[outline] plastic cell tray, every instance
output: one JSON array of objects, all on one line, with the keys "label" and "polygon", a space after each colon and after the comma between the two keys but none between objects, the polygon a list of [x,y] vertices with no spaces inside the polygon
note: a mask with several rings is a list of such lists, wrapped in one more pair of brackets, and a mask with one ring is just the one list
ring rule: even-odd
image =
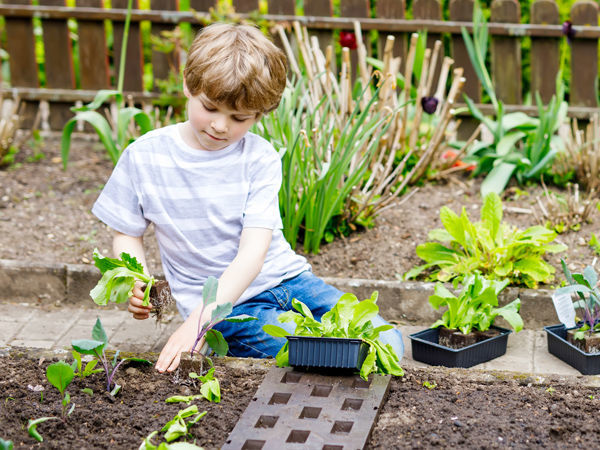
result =
[{"label": "plastic cell tray", "polygon": [[293,336],[287,336],[289,347],[289,364],[294,367],[308,369],[328,369],[357,370],[361,367],[368,352],[368,345],[360,339],[323,337]]},{"label": "plastic cell tray", "polygon": [[431,365],[436,365],[448,367],[453,367],[468,368],[488,361],[503,355],[506,353],[508,336],[511,332],[511,330],[493,326],[490,328],[500,331],[499,335],[459,349],[450,348],[439,344],[439,330],[436,328],[431,328],[409,335],[412,346],[412,355],[413,359]]}]

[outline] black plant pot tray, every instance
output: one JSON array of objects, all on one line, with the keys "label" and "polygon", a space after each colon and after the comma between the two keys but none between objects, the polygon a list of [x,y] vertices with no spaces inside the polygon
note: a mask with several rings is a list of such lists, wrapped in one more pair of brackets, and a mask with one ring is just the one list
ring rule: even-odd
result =
[{"label": "black plant pot tray", "polygon": [[549,326],[543,327],[547,334],[547,339],[548,351],[552,354],[579,371],[584,375],[593,375],[600,374],[600,353],[586,353],[566,340],[567,330],[563,323],[558,325]]},{"label": "black plant pot tray", "polygon": [[359,370],[363,363],[368,353],[369,345],[360,339],[348,338],[316,337],[302,336],[287,336],[289,347],[289,365],[299,369],[310,369],[350,371]]},{"label": "black plant pot tray", "polygon": [[429,328],[413,334],[409,335],[412,346],[412,355],[413,359],[431,365],[436,365],[448,367],[456,367],[467,368],[493,359],[506,354],[508,336],[511,332],[511,330],[493,326],[491,328],[498,330],[500,334],[496,336],[459,349],[450,348],[439,344],[439,329],[435,329]]}]

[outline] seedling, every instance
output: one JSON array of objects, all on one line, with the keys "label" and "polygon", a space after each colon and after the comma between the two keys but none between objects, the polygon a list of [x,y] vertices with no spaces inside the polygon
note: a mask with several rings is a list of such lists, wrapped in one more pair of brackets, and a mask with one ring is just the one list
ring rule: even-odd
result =
[{"label": "seedling", "polygon": [[117,394],[121,386],[113,382],[114,377],[119,367],[126,361],[131,361],[152,364],[151,362],[145,359],[131,357],[127,358],[123,358],[117,363],[119,352],[118,350],[110,362],[105,352],[105,347],[108,342],[108,338],[99,318],[98,318],[92,330],[92,339],[87,339],[74,340],[71,342],[73,349],[82,354],[94,355],[102,364],[107,380],[107,391],[113,396]]},{"label": "seedling", "polygon": [[523,328],[523,321],[518,312],[520,308],[520,298],[498,309],[498,294],[508,284],[508,280],[500,281],[488,280],[478,272],[474,274],[466,278],[461,292],[458,297],[453,294],[441,283],[436,284],[434,294],[429,297],[429,303],[436,310],[442,307],[448,307],[441,319],[437,320],[430,328],[435,328],[443,326],[449,329],[459,329],[462,333],[467,334],[474,330],[487,331],[497,316],[502,316],[511,326],[517,332]]},{"label": "seedling", "polygon": [[30,419],[27,427],[29,435],[39,442],[43,442],[43,438],[37,430],[37,425],[38,425],[49,420],[59,419],[66,421],[67,417],[73,412],[75,405],[73,403],[68,411],[67,408],[70,403],[70,396],[66,389],[71,382],[74,376],[74,371],[71,366],[62,361],[60,361],[53,364],[49,365],[46,371],[46,377],[51,384],[58,389],[62,397],[62,404],[61,417],[44,417],[36,419]]},{"label": "seedling", "polygon": [[[379,292],[375,291],[369,299],[359,301],[355,295],[347,293],[341,297],[333,308],[321,317],[321,322],[315,320],[309,308],[304,303],[292,298],[292,306],[297,312],[290,310],[279,315],[278,319],[280,323],[293,322],[297,325],[293,335],[300,336],[333,337],[344,338],[360,338],[369,345],[369,351],[360,370],[360,376],[365,380],[372,371],[400,376],[404,374],[403,370],[399,365],[399,358],[389,344],[383,345],[379,339],[379,334],[394,327],[390,325],[383,325],[375,328],[371,321],[377,314],[379,309],[376,303]],[[263,326],[263,330],[270,335],[281,338],[291,335],[288,331],[279,326],[267,324]],[[289,366],[289,345],[287,341],[276,356],[278,366]]]},{"label": "seedling", "polygon": [[10,440],[5,440],[1,438],[0,439],[0,450],[13,450],[13,442]]},{"label": "seedling", "polygon": [[210,402],[219,403],[221,399],[220,384],[218,379],[214,377],[214,372],[215,370],[213,366],[204,376],[199,375],[194,372],[189,373],[189,378],[200,380],[202,384],[200,390],[202,396]]},{"label": "seedling", "polygon": [[[215,353],[220,356],[225,356],[228,351],[228,345],[221,332],[212,328],[223,321],[235,323],[257,320],[257,318],[245,314],[228,317],[234,308],[231,301],[223,304],[219,304],[212,310],[211,319],[203,323],[199,322],[197,336],[191,351],[191,357],[194,354],[196,347],[203,337],[206,342]],[[209,276],[203,288],[203,301],[200,313],[200,318],[202,318],[207,306],[216,302],[216,298],[218,286],[218,281],[215,277]]]},{"label": "seedling", "polygon": [[[161,430],[165,434],[164,439],[169,443],[181,437],[192,437],[189,433],[189,428],[207,414],[207,412],[198,413],[198,408],[195,404],[185,409],[179,411],[171,421],[167,422]],[[192,444],[186,443],[167,444],[163,442],[157,446],[152,443],[152,438],[159,433],[153,430],[144,440],[139,449],[142,450],[152,450],[183,449],[187,448],[192,449],[200,448]],[[193,418],[186,422],[185,419],[195,414]]]},{"label": "seedling", "polygon": [[102,372],[102,369],[95,369],[96,364],[97,366],[98,360],[94,359],[86,363],[84,368],[81,355],[78,351],[74,350],[73,349],[72,353],[74,360],[71,366],[75,370],[75,375],[82,379],[93,374]]},{"label": "seedling", "polygon": [[598,255],[600,255],[600,242],[597,237],[593,232],[591,235],[590,241],[588,243],[589,246],[592,247],[593,251]]},{"label": "seedling", "polygon": [[574,334],[573,338],[581,340],[585,338],[585,332],[587,331],[589,335],[600,330],[600,294],[598,276],[596,272],[592,266],[587,266],[582,273],[571,273],[563,259],[561,259],[561,265],[567,281],[569,285],[560,288],[556,290],[556,295],[565,294],[577,293],[579,299],[574,304],[575,309],[580,311],[582,315],[582,324]]},{"label": "seedling", "polygon": [[423,386],[430,390],[432,390],[436,388],[437,387],[437,383],[435,382],[432,383],[428,381],[424,381],[423,384]]}]

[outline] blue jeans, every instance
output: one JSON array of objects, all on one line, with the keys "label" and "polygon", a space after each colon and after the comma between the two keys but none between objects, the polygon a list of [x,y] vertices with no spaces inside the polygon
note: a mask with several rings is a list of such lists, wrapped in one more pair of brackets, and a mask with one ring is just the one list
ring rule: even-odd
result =
[{"label": "blue jeans", "polygon": [[[305,271],[293,278],[285,281],[279,285],[260,294],[253,298],[234,307],[231,315],[247,314],[255,317],[259,320],[240,323],[232,323],[224,321],[214,327],[223,334],[229,345],[229,352],[230,356],[263,358],[274,357],[285,343],[287,339],[271,337],[262,330],[263,325],[268,324],[278,325],[287,330],[293,335],[295,328],[295,323],[280,323],[277,319],[279,314],[292,309],[292,299],[296,298],[305,304],[312,312],[316,320],[320,320],[322,315],[331,309],[343,294],[343,292],[329,285],[309,271]],[[390,344],[401,360],[404,348],[401,332],[396,329],[391,329],[380,334],[380,340],[385,344]],[[385,320],[378,315],[372,321],[374,327],[387,324]]]}]

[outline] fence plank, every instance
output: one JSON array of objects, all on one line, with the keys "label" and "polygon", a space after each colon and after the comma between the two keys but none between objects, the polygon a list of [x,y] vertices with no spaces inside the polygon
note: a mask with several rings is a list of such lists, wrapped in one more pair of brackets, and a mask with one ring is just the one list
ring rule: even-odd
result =
[{"label": "fence plank", "polygon": [[235,9],[236,12],[241,13],[248,13],[258,9],[258,0],[233,0],[232,4]]},{"label": "fence plank", "polygon": [[268,14],[291,15],[295,15],[295,0],[267,0],[268,10]]},{"label": "fence plank", "polygon": [[[10,80],[11,87],[28,87],[37,88],[39,85],[37,63],[35,57],[35,48],[32,19],[28,18],[5,18],[6,42],[6,50],[9,56]],[[36,103],[30,102],[26,102],[21,127],[24,128],[30,128],[33,124],[37,108]],[[13,4],[30,5],[30,0],[13,0]]]},{"label": "fence plank", "polygon": [[[125,73],[123,88],[124,91],[128,91],[139,92],[143,91],[143,61],[142,46],[140,34],[140,22],[130,22],[128,40],[126,44]],[[118,75],[120,68],[120,62],[124,28],[125,23],[120,21],[113,21],[113,36],[114,74],[115,84],[118,83]],[[112,4],[113,8],[127,9],[128,0],[112,0]],[[138,1],[134,0],[132,8],[138,10]]]},{"label": "fence plank", "polygon": [[[105,35],[104,22],[96,20],[85,20],[79,19],[78,23],[80,71],[80,83],[82,89],[102,89],[110,87],[108,56]],[[102,0],[77,0],[77,6],[88,7],[102,7]]]},{"label": "fence plank", "polygon": [[[333,9],[331,0],[304,0],[304,14],[307,16],[324,16],[329,17],[333,16]],[[321,50],[325,53],[327,46],[332,44],[332,32],[325,30],[312,30],[308,26],[309,36],[315,36],[318,38]]]},{"label": "fence plank", "polygon": [[[539,92],[541,98],[544,103],[548,103],[551,99],[555,92],[555,77],[559,70],[560,60],[559,39],[531,37],[531,91],[535,96],[535,92]],[[538,24],[559,24],[560,22],[558,7],[554,0],[536,0],[531,8],[531,23]]]},{"label": "fence plank", "polygon": [[[454,67],[462,67],[464,70],[464,76],[466,80],[463,90],[463,93],[470,97],[475,103],[479,103],[481,99],[481,85],[471,62],[465,45],[461,35],[452,35],[451,40],[452,57],[454,60]],[[472,21],[474,4],[474,0],[451,0],[449,8],[450,19],[454,21]]]},{"label": "fence plank", "polygon": [[[442,7],[439,0],[415,0],[413,7],[413,14],[414,18],[421,19],[442,20]],[[437,86],[438,81],[443,59],[443,48],[438,56],[438,57],[435,67],[435,71],[432,86]],[[433,50],[434,49],[435,41],[442,39],[441,34],[437,33],[427,33],[427,47]],[[429,95],[433,93],[428,93]]]},{"label": "fence plank", "polygon": [[[571,43],[571,78],[570,103],[574,105],[589,106],[597,106],[596,80],[598,75],[598,40],[578,40],[577,33]],[[571,9],[571,20],[576,30],[583,26],[597,26],[598,22],[598,7],[595,2],[587,0],[576,2]]]},{"label": "fence plank", "polygon": [[[399,33],[379,32],[378,47],[378,58],[383,60],[383,52],[386,40],[388,35],[393,35],[395,39],[394,43],[393,52],[394,57],[401,57],[401,62],[400,71],[404,71],[403,70],[407,49],[407,33]],[[380,18],[395,19],[405,19],[405,0],[378,0],[376,7],[376,17]]]},{"label": "fence plank", "polygon": [[[341,17],[348,18],[366,18],[370,17],[370,9],[369,0],[340,0],[340,11]],[[358,54],[357,50],[351,50],[350,52],[352,71],[351,73],[353,81],[358,71]],[[370,50],[370,41],[368,37],[368,33],[363,31],[363,41],[367,49]],[[354,28],[351,26],[345,30],[354,32]]]},{"label": "fence plank", "polygon": [[[159,91],[157,80],[168,80],[170,70],[177,71],[179,67],[179,55],[174,51],[167,54],[153,49],[152,53],[153,91]],[[158,10],[173,11],[177,10],[177,0],[151,0],[150,6],[154,10]],[[152,23],[151,26],[151,33],[153,36],[162,37],[161,33],[165,31],[174,31],[173,25]],[[197,7],[189,5],[195,9]],[[200,8],[196,10],[202,11]]]},{"label": "fence plank", "polygon": [[[68,29],[67,20],[63,19],[42,19],[45,64],[46,84],[47,88],[58,88],[75,89],[75,83],[72,48]],[[72,104],[65,102],[53,102],[50,104],[49,117],[49,125],[51,129],[61,129],[65,122],[74,115],[70,110]],[[39,0],[39,5],[52,6],[65,6],[65,0]]]},{"label": "fence plank", "polygon": [[[505,103],[512,104],[522,104],[521,81],[521,65],[520,38],[503,37],[494,37],[491,47],[492,53],[492,77],[496,91],[496,96]],[[518,23],[520,20],[520,5],[517,0],[494,0],[491,7],[491,17],[490,21],[494,22],[511,23]]]}]

